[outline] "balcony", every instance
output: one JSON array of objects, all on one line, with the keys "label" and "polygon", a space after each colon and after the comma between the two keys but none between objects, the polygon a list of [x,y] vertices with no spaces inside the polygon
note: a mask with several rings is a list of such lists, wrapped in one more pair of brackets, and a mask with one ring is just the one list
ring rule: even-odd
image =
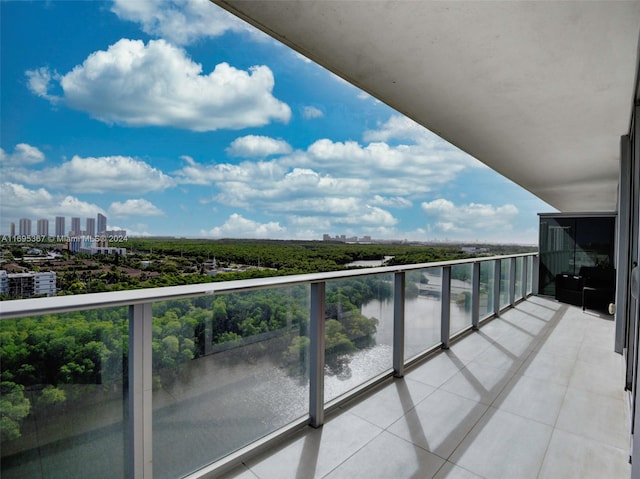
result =
[{"label": "balcony", "polygon": [[[517,255],[469,260],[99,294],[3,302],[0,325],[4,350],[2,380],[24,385],[4,392],[18,412],[28,398],[30,414],[14,415],[13,437],[2,437],[2,477],[132,477],[137,478],[216,477],[223,473],[243,477],[441,477],[456,473],[475,477],[558,477],[572,477],[577,454],[584,471],[574,477],[628,477],[628,437],[621,357],[612,352],[614,322],[601,316],[531,295],[535,283],[536,255]],[[231,309],[263,320],[241,323],[241,334],[229,335],[223,324]],[[24,349],[40,359],[19,362]],[[49,345],[41,354],[40,340]]]},{"label": "balcony", "polygon": [[451,344],[450,348],[411,368],[402,379],[389,380],[362,399],[345,405],[328,419],[322,429],[308,429],[284,444],[244,464],[225,477],[246,479],[315,477],[338,478],[516,478],[630,478],[629,452],[628,407],[623,389],[623,358],[612,351],[614,322],[610,318],[540,297],[531,297],[479,329]]}]

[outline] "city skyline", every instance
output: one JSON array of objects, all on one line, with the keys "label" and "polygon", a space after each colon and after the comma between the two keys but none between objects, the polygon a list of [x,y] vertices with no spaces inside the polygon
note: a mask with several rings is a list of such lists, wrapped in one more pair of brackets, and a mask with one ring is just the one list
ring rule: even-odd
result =
[{"label": "city skyline", "polygon": [[[85,229],[81,228],[82,217],[71,217],[71,226],[69,230],[65,230],[66,217],[62,216],[56,216],[54,221],[55,227],[55,236],[95,236],[98,234],[103,234],[108,230],[107,217],[99,213],[95,218],[89,217],[84,218],[85,222]],[[3,235],[7,235],[14,238],[16,235],[25,236],[30,236],[34,235],[33,225],[35,221],[36,227],[35,234],[39,236],[54,236],[53,234],[49,234],[49,228],[50,218],[20,218],[18,224],[18,230],[16,231],[16,224],[11,222],[7,231],[0,232]],[[96,231],[96,220],[100,226]]]},{"label": "city skyline", "polygon": [[0,190],[0,232],[21,219],[95,217],[98,230],[101,215],[110,217],[109,229],[125,229],[132,235],[220,238],[320,239],[329,231],[348,236],[428,241],[447,239],[473,242],[536,243],[538,214],[555,209],[399,113],[204,0],[141,0],[134,3],[121,0],[110,2],[0,2],[2,35],[0,162],[3,180]]}]

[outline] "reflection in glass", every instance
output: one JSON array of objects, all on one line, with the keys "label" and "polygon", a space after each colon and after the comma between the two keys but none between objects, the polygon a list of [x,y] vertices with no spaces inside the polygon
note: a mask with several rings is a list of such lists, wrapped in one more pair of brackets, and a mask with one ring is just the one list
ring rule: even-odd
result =
[{"label": "reflection in glass", "polygon": [[472,316],[471,312],[472,298],[472,284],[473,264],[461,264],[451,266],[451,291],[450,298],[451,302],[450,309],[450,332],[453,334],[467,327],[471,326]]},{"label": "reflection in glass", "polygon": [[509,288],[510,282],[510,259],[504,259],[500,261],[500,309],[504,308],[510,304],[510,292]]},{"label": "reflection in glass", "polygon": [[551,215],[540,215],[540,251],[539,290],[540,294],[549,295],[555,295],[555,283],[556,275],[561,274],[572,276],[580,275],[581,267],[595,267],[605,269],[612,269],[613,265],[615,226],[615,220],[614,216],[582,217],[555,217]]},{"label": "reflection in glass", "polygon": [[479,312],[479,316],[481,319],[493,314],[494,310],[493,300],[494,296],[494,275],[495,261],[484,261],[480,263],[480,289]]},{"label": "reflection in glass", "polygon": [[1,430],[2,478],[49,478],[86,477],[107,479],[124,476],[124,457],[126,377],[124,373],[128,322],[127,308],[110,308],[15,319],[2,320],[0,324],[2,421]]},{"label": "reflection in glass", "polygon": [[405,359],[409,359],[441,342],[441,304],[442,268],[427,268],[419,270],[410,271],[406,273],[405,300]]},{"label": "reflection in glass", "polygon": [[308,413],[308,350],[309,286],[293,286],[233,294],[158,302],[153,305],[153,436],[154,477],[167,478],[180,477],[220,458]]},{"label": "reflection in glass", "polygon": [[330,281],[326,283],[325,328],[325,401],[330,401],[356,387],[368,380],[392,368],[393,322],[393,274],[384,274],[341,280]]},{"label": "reflection in glass", "polygon": [[515,299],[516,301],[523,298],[522,289],[522,285],[523,257],[516,257],[515,260]]}]

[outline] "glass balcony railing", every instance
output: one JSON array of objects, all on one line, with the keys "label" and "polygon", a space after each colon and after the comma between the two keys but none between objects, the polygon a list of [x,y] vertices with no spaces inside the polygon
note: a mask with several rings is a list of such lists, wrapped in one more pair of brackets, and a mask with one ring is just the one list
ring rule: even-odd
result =
[{"label": "glass balcony railing", "polygon": [[448,344],[453,337],[474,328],[500,310],[532,292],[535,253],[437,263],[355,270],[163,288],[2,302],[0,314],[0,344],[2,355],[2,413],[1,474],[2,478],[157,478],[196,477],[234,464],[298,427],[322,424],[325,411],[391,375],[402,376],[405,366]]}]

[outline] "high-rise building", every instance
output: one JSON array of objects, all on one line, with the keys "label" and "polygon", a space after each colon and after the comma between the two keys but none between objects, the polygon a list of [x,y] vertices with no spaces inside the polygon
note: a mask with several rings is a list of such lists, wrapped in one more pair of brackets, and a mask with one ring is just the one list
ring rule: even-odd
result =
[{"label": "high-rise building", "polygon": [[72,217],[71,219],[71,223],[70,236],[76,236],[81,234],[81,221],[80,217]]},{"label": "high-rise building", "polygon": [[87,236],[92,236],[92,237],[96,235],[96,222],[95,218],[86,218],[86,228],[85,232]]},{"label": "high-rise building", "polygon": [[47,219],[38,219],[37,224],[37,234],[41,236],[48,236],[49,234],[49,220]]},{"label": "high-rise building", "polygon": [[65,227],[65,217],[58,216],[56,217],[56,221],[55,232],[56,236],[63,236],[66,234]]},{"label": "high-rise building", "polygon": [[27,235],[25,236],[30,236],[31,234],[31,223],[32,225],[31,219],[25,218],[21,218],[19,221],[19,234],[22,236]]},{"label": "high-rise building", "polygon": [[11,237],[15,236],[16,232],[15,225],[16,224],[12,222],[10,225],[10,235]]},{"label": "high-rise building", "polygon": [[0,294],[7,294],[13,298],[27,298],[35,295],[42,296],[55,296],[56,292],[56,273],[52,271],[46,272],[35,272],[33,271],[21,273],[8,273],[4,270],[0,270]]},{"label": "high-rise building", "polygon": [[97,219],[97,229],[96,233],[99,235],[104,233],[107,229],[107,218],[106,216],[99,213],[98,212]]}]

